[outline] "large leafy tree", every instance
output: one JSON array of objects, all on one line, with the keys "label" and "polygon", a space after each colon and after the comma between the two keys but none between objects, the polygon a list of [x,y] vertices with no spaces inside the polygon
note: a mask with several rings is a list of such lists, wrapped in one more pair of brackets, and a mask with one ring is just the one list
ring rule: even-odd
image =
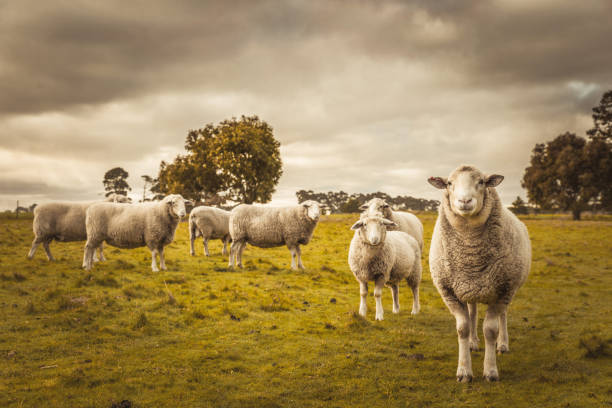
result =
[{"label": "large leafy tree", "polygon": [[594,124],[593,128],[587,131],[590,140],[586,148],[588,157],[593,166],[593,178],[592,183],[595,190],[596,190],[597,206],[608,211],[612,211],[612,90],[608,90],[603,96],[598,106],[594,107],[592,116]]},{"label": "large leafy tree", "polygon": [[580,219],[581,212],[588,208],[595,195],[592,185],[593,174],[592,167],[585,150],[586,140],[570,132],[562,134],[545,144],[536,144],[532,152],[530,164],[526,169],[521,185],[526,188],[529,201],[545,209],[553,209],[565,211],[571,211],[574,219]]},{"label": "large leafy tree", "polygon": [[592,116],[594,123],[594,127],[586,132],[590,138],[601,138],[608,142],[612,142],[612,90],[608,90],[603,95],[598,106],[594,107]]},{"label": "large leafy tree", "polygon": [[222,196],[234,201],[248,203],[269,201],[282,174],[282,162],[280,156],[280,143],[273,137],[273,128],[256,116],[243,116],[239,119],[234,118],[221,122],[216,126],[209,124],[200,129],[189,131],[185,144],[187,155],[178,155],[172,163],[161,162],[159,176],[159,190],[164,193],[178,193],[197,201],[203,201]]},{"label": "large leafy tree", "polygon": [[127,171],[120,167],[116,167],[107,171],[104,176],[103,182],[106,193],[105,194],[107,197],[113,193],[126,196],[129,190],[131,192],[131,188],[127,182],[127,179],[129,175]]}]

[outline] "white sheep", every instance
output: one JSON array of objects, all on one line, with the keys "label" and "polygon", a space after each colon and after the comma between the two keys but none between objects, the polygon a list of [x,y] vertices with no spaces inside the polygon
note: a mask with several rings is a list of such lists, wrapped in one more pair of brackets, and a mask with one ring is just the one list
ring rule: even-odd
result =
[{"label": "white sheep", "polygon": [[395,230],[406,232],[414,238],[415,238],[421,250],[423,249],[423,226],[421,222],[414,214],[407,212],[392,211],[388,203],[384,200],[380,198],[373,198],[359,207],[363,211],[362,216],[380,216],[393,222],[398,226],[389,228],[390,231]]},{"label": "white sheep", "polygon": [[450,311],[455,316],[459,347],[457,378],[458,382],[469,382],[473,377],[470,350],[478,349],[477,322],[477,302],[489,305],[483,324],[483,332],[485,339],[485,351],[483,375],[488,382],[499,380],[495,350],[501,353],[508,351],[507,308],[517,290],[526,280],[531,265],[531,245],[527,228],[513,213],[503,207],[495,188],[504,178],[499,175],[485,175],[474,167],[463,165],[453,171],[448,178],[432,177],[427,181],[435,187],[444,191],[432,238],[429,258],[432,280]]},{"label": "white sheep", "polygon": [[286,245],[290,250],[292,257],[291,268],[296,270],[296,259],[298,268],[304,269],[301,259],[301,252],[300,245],[305,245],[309,243],[320,216],[320,205],[315,201],[309,200],[295,206],[273,208],[275,207],[263,207],[244,204],[238,206],[231,211],[229,227],[232,243],[230,250],[229,267],[233,268],[235,260],[238,266],[242,268],[242,255],[247,243],[259,247],[265,248]]},{"label": "white sheep", "polygon": [[121,248],[133,248],[146,246],[152,251],[152,260],[151,267],[154,272],[159,271],[156,262],[156,255],[159,254],[160,266],[165,271],[164,247],[173,241],[176,229],[180,219],[185,216],[185,201],[181,195],[174,194],[167,196],[159,202],[142,203],[130,205],[125,205],[110,203],[99,203],[91,205],[86,211],[86,221],[87,241],[84,252],[83,267],[87,270],[91,269],[94,249],[103,242]]},{"label": "white sheep", "polygon": [[197,237],[201,236],[203,240],[205,255],[209,256],[208,239],[221,239],[223,243],[222,255],[227,255],[227,245],[230,241],[229,226],[230,212],[217,208],[205,206],[194,207],[189,216],[190,248],[190,254],[195,256],[194,246],[194,242]]},{"label": "white sheep", "polygon": [[[86,209],[94,202],[81,203],[56,202],[37,205],[34,210],[33,229],[35,237],[28,255],[28,259],[32,259],[39,245],[42,243],[49,261],[54,261],[49,245],[54,239],[59,242],[66,242],[85,241],[87,238],[85,224]],[[131,199],[125,196],[112,193],[104,200],[107,202],[113,202],[126,203],[131,202]],[[99,254],[99,259],[104,262],[103,247],[102,245],[98,248]]]},{"label": "white sheep", "polygon": [[410,235],[402,231],[386,231],[397,226],[394,222],[377,216],[364,216],[351,227],[355,232],[350,245],[348,259],[349,266],[360,286],[360,292],[361,298],[359,311],[360,315],[365,316],[367,311],[366,299],[368,292],[368,281],[375,281],[374,295],[376,300],[376,320],[383,320],[383,310],[381,298],[383,285],[390,287],[393,300],[393,313],[399,313],[399,282],[405,278],[413,294],[413,301],[412,314],[416,314],[420,311],[419,296],[419,288],[422,270],[421,263],[421,251],[417,241]]}]

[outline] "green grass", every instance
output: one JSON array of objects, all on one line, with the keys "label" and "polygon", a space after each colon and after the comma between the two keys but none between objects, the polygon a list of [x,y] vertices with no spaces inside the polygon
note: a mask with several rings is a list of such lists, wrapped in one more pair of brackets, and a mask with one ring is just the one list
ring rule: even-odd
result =
[{"label": "green grass", "polygon": [[120,250],[107,246],[105,264],[96,264],[90,274],[81,269],[83,243],[51,244],[57,263],[48,263],[41,247],[32,261],[25,259],[32,239],[31,219],[0,218],[0,407],[107,407],[126,398],[137,407],[521,407],[599,407],[612,405],[612,220],[603,216],[596,220],[575,222],[559,217],[526,217],[534,248],[532,272],[509,309],[510,354],[497,357],[502,382],[489,384],[481,378],[483,351],[473,353],[474,383],[467,385],[455,383],[457,344],[454,320],[441,301],[428,273],[427,254],[435,215],[420,214],[425,227],[424,275],[421,290],[421,314],[410,316],[411,294],[404,283],[400,288],[401,314],[391,314],[391,293],[384,291],[385,321],[373,322],[374,300],[370,295],[368,318],[358,317],[359,290],[346,262],[354,215],[323,217],[310,244],[302,249],[306,271],[292,272],[287,248],[266,249],[248,248],[244,254],[245,270],[228,272],[219,241],[210,243],[212,257],[205,258],[200,240],[196,257],[189,257],[187,224],[181,223],[174,243],[167,248],[168,272],[152,273],[148,249]]}]

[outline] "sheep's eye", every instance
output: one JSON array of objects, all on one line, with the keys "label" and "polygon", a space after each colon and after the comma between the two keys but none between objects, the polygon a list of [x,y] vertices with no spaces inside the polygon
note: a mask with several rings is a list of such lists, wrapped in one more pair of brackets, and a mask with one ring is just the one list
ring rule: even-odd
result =
[{"label": "sheep's eye", "polygon": [[448,180],[447,185],[449,188],[452,184],[452,182],[450,181],[449,182]]},{"label": "sheep's eye", "polygon": [[481,185],[485,184],[483,183],[485,182],[481,179],[482,180],[479,180],[478,184]]}]

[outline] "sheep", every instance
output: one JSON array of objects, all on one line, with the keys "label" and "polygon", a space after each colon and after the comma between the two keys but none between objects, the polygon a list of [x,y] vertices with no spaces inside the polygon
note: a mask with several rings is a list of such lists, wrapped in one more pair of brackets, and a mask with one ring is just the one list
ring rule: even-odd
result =
[{"label": "sheep", "polygon": [[377,215],[394,222],[397,226],[388,229],[391,230],[397,230],[405,232],[412,236],[416,240],[419,245],[421,252],[423,248],[423,226],[420,220],[412,213],[404,212],[392,211],[388,203],[379,198],[373,198],[359,207],[363,211],[362,216],[372,215],[373,216]]},{"label": "sheep", "polygon": [[[43,204],[36,206],[34,210],[33,229],[35,237],[28,255],[28,259],[32,259],[39,245],[42,243],[49,261],[55,260],[51,253],[49,245],[53,239],[59,242],[66,242],[85,241],[87,238],[85,226],[85,221],[86,209],[94,202],[82,203],[67,203],[57,202]],[[127,203],[132,201],[128,197],[113,193],[104,200],[107,202],[112,202]],[[100,261],[104,261],[103,246],[98,249]]]},{"label": "sheep", "polygon": [[121,248],[133,248],[146,246],[151,250],[152,256],[151,270],[155,272],[159,271],[156,262],[156,255],[159,254],[160,266],[162,270],[166,270],[164,254],[164,247],[173,241],[176,229],[180,219],[185,216],[185,201],[180,194],[167,195],[163,200],[156,202],[134,204],[129,206],[111,203],[99,203],[91,205],[86,211],[86,221],[87,241],[84,252],[83,267],[87,270],[91,269],[94,249],[103,242]]},{"label": "sheep", "polygon": [[375,281],[374,295],[376,300],[376,320],[383,320],[383,310],[381,298],[383,285],[390,287],[393,300],[393,313],[399,313],[399,282],[405,278],[413,294],[412,315],[416,314],[420,311],[419,296],[419,287],[422,273],[421,260],[421,251],[418,243],[415,238],[403,231],[386,231],[389,229],[398,227],[396,223],[378,216],[363,216],[350,229],[355,231],[349,249],[348,262],[351,270],[359,283],[361,299],[358,313],[365,318],[367,310],[366,299],[368,291],[368,281]]},{"label": "sheep", "polygon": [[515,293],[528,277],[531,261],[531,244],[526,226],[511,212],[503,207],[495,187],[500,184],[504,177],[496,174],[487,176],[473,166],[462,165],[453,171],[447,179],[440,177],[429,177],[428,182],[444,192],[432,238],[429,258],[432,280],[443,300],[456,320],[459,348],[457,378],[458,382],[470,382],[473,377],[470,350],[478,350],[479,340],[477,334],[477,303],[487,304],[488,308],[483,322],[483,332],[485,339],[485,350],[483,376],[488,381],[499,381],[495,350],[501,353],[508,352],[507,308]]},{"label": "sheep", "polygon": [[291,268],[296,269],[296,259],[298,268],[305,269],[302,263],[300,245],[305,245],[309,243],[320,216],[320,205],[315,201],[308,200],[296,206],[280,207],[276,208],[270,207],[262,207],[244,204],[239,205],[231,211],[229,225],[232,244],[230,248],[229,267],[233,268],[235,262],[242,269],[242,255],[247,243],[259,247],[265,248],[286,245],[290,250],[292,259]]},{"label": "sheep", "polygon": [[190,250],[191,256],[195,255],[194,246],[195,239],[199,236],[203,237],[204,248],[206,256],[210,256],[208,246],[208,239],[221,239],[223,243],[222,255],[227,255],[227,245],[230,240],[229,225],[230,212],[218,208],[203,206],[194,207],[189,216]]}]

